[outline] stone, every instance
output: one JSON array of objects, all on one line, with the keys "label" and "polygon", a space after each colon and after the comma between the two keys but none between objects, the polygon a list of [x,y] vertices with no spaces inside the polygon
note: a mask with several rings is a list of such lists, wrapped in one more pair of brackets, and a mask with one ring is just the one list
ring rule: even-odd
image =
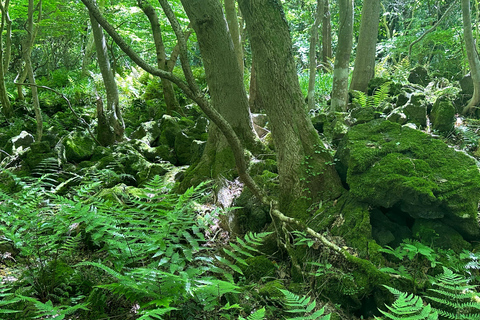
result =
[{"label": "stone", "polygon": [[174,148],[175,142],[176,137],[178,133],[182,131],[177,119],[173,117],[168,115],[163,115],[161,122],[161,133],[159,137],[152,146],[167,145],[171,148]]},{"label": "stone", "polygon": [[410,72],[408,79],[409,82],[414,84],[418,84],[422,86],[427,86],[430,81],[430,77],[428,73],[427,69],[421,66],[418,66],[413,69]]},{"label": "stone", "polygon": [[93,155],[96,146],[96,142],[88,135],[84,133],[79,132],[75,132],[64,139],[63,144],[65,148],[65,156],[68,162],[79,163],[86,160],[90,160]]},{"label": "stone", "polygon": [[455,120],[455,115],[456,111],[454,106],[452,102],[445,97],[439,97],[435,102],[432,108],[430,115],[430,120],[432,124],[433,129],[443,133],[450,133],[454,128]]},{"label": "stone", "polygon": [[416,93],[411,95],[408,103],[402,107],[402,111],[406,115],[409,122],[412,122],[418,126],[425,128],[427,123],[427,105],[425,99],[425,95],[423,94]]},{"label": "stone", "polygon": [[350,113],[351,118],[353,118],[353,124],[359,124],[368,122],[374,119],[379,117],[379,114],[374,108],[370,107],[365,107],[361,108],[357,108],[353,109]]},{"label": "stone", "polygon": [[130,135],[130,139],[135,139],[144,141],[150,146],[158,139],[161,133],[160,122],[158,121],[150,121],[140,124],[140,126]]},{"label": "stone", "polygon": [[402,125],[407,123],[408,122],[408,118],[407,117],[403,111],[404,110],[400,107],[393,110],[386,118],[388,120],[392,122],[398,123]]},{"label": "stone", "polygon": [[193,140],[192,138],[188,136],[183,132],[178,132],[175,139],[175,144],[174,148],[178,163],[176,164],[181,165],[186,165],[191,163],[192,154],[191,153],[191,148]]},{"label": "stone", "polygon": [[33,135],[25,131],[23,131],[18,135],[16,136],[11,139],[12,145],[12,151],[15,152],[20,152],[31,146],[31,144],[35,142],[35,139]]},{"label": "stone", "polygon": [[466,74],[459,82],[460,86],[462,90],[462,94],[473,95],[474,89],[473,82],[472,78],[470,74]]},{"label": "stone", "polygon": [[466,154],[449,147],[443,142],[417,130],[381,119],[352,127],[339,144],[336,156],[338,172],[343,180],[349,187],[350,193],[358,200],[376,208],[397,208],[415,219],[440,219],[461,234],[465,239],[470,240],[480,235],[477,219],[477,211],[480,198],[480,173],[474,159]]}]

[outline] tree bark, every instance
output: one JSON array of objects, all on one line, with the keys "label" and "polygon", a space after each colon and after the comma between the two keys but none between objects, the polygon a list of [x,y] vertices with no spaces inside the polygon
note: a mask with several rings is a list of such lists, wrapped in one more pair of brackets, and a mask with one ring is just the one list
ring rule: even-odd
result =
[{"label": "tree bark", "polygon": [[480,62],[474,41],[472,29],[471,15],[470,4],[470,0],[462,0],[461,4],[462,6],[462,11],[464,31],[464,36],[467,54],[468,61],[470,69],[471,76],[473,81],[474,91],[472,99],[470,100],[468,104],[463,110],[462,114],[472,113],[480,102]]},{"label": "tree bark", "polygon": [[360,28],[355,60],[355,63],[350,86],[350,91],[356,90],[358,91],[367,92],[369,81],[374,77],[375,71],[376,46],[378,35],[378,30],[380,10],[380,0],[365,0],[363,3]]},{"label": "tree bark", "polygon": [[101,144],[105,146],[113,144],[124,139],[124,130],[125,128],[120,108],[118,90],[116,82],[109,61],[106,40],[102,28],[94,16],[90,12],[90,18],[95,45],[98,64],[100,69],[105,87],[107,102],[106,108],[104,108],[103,103],[97,102],[97,116],[98,118],[97,137]]},{"label": "tree bark", "polygon": [[322,0],[323,4],[323,13],[324,11],[322,26],[322,59],[323,69],[327,71],[331,71],[330,62],[333,56],[332,49],[332,45],[331,14],[329,8],[329,4],[328,0]]},{"label": "tree bark", "polygon": [[[12,21],[10,20],[8,11],[9,9],[9,0],[6,0],[4,4],[0,0],[0,9],[2,13],[1,17],[0,34],[0,102],[2,106],[2,112],[6,118],[11,118],[13,115],[13,109],[9,100],[5,84],[5,76],[8,70],[11,48],[11,27]],[[6,31],[5,48],[3,42],[3,32],[5,29],[6,24]]]},{"label": "tree bark", "polygon": [[[250,115],[248,100],[243,81],[243,75],[235,53],[234,47],[219,0],[181,0],[184,8],[196,33],[205,70],[207,83],[213,106],[231,125],[240,139],[248,149],[255,151],[258,146]],[[220,174],[228,178],[233,178],[233,172],[235,160],[226,140],[214,125],[209,128],[209,136],[204,153],[198,164],[186,173],[186,184],[195,183],[205,178],[205,172],[211,178],[217,178]]]},{"label": "tree bark", "polygon": [[233,41],[234,49],[240,68],[241,73],[243,78],[244,71],[243,54],[243,49],[241,35],[239,29],[239,23],[235,6],[235,0],[225,0],[225,15],[228,25],[229,32]]},{"label": "tree bark", "polygon": [[[143,0],[137,0],[137,3],[147,17],[150,23],[152,31],[156,51],[157,63],[157,67],[160,69],[167,70],[167,60],[164,43],[163,44],[162,33],[159,21],[158,16],[153,6],[149,3]],[[166,79],[161,78],[162,88],[165,102],[168,114],[173,114],[173,112],[181,112],[179,103],[177,101],[172,83]]]},{"label": "tree bark", "polygon": [[308,110],[315,110],[315,84],[317,69],[316,48],[318,40],[318,30],[320,22],[323,18],[323,0],[317,0],[317,6],[314,23],[311,30],[310,44],[309,53],[309,83],[307,99],[308,103]]},{"label": "tree bark", "polygon": [[348,84],[349,66],[351,53],[353,42],[353,0],[338,0],[340,16],[338,36],[338,42],[334,68],[332,93],[331,104],[331,112],[344,112],[347,110],[348,100]]},{"label": "tree bark", "polygon": [[276,0],[240,0],[239,4],[245,19],[255,63],[258,89],[262,98],[270,122],[272,135],[276,146],[280,188],[279,203],[280,210],[295,218],[304,220],[308,218],[310,206],[317,201],[333,199],[339,196],[342,191],[342,187],[334,167],[330,165],[332,157],[325,149],[307,114],[303,96],[298,80],[288,25],[284,15],[281,3]]}]

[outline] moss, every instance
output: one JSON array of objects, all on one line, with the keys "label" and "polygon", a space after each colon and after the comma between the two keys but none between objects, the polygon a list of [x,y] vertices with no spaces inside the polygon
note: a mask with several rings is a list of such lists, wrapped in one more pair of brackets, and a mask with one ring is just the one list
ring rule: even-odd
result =
[{"label": "moss", "polygon": [[454,228],[472,238],[480,234],[476,220],[478,201],[480,197],[480,175],[474,159],[447,146],[444,142],[435,139],[425,133],[384,120],[375,120],[365,124],[358,125],[352,128],[340,144],[337,156],[340,160],[337,167],[341,175],[349,186],[351,192],[357,199],[375,207],[389,207],[398,206],[413,217],[430,219],[446,217],[455,224]]},{"label": "moss", "polygon": [[283,293],[279,290],[285,290],[284,286],[280,280],[274,280],[264,284],[263,286],[259,288],[259,294],[264,297],[268,299],[283,299],[284,297]]},{"label": "moss", "polygon": [[261,256],[252,257],[245,259],[248,265],[249,266],[239,265],[240,269],[241,268],[244,275],[247,280],[256,282],[265,277],[274,277],[276,269],[274,263],[265,256],[261,255]]}]

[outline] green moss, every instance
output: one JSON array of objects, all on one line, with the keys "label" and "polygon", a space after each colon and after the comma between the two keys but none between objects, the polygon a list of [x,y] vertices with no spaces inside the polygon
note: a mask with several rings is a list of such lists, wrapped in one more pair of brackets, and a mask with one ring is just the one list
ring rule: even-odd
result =
[{"label": "green moss", "polygon": [[284,297],[283,293],[279,290],[285,290],[284,286],[280,280],[274,280],[264,284],[263,286],[259,288],[259,294],[264,297],[270,299],[283,299]]},{"label": "green moss", "polygon": [[246,259],[248,266],[240,265],[238,266],[241,268],[244,275],[247,280],[256,282],[265,277],[274,277],[276,269],[274,263],[265,256],[261,256],[251,257]]},{"label": "green moss", "polygon": [[350,191],[357,199],[375,207],[390,207],[397,206],[415,218],[423,218],[432,219],[446,217],[455,224],[454,228],[473,238],[480,233],[476,222],[477,208],[480,197],[480,175],[474,159],[449,147],[443,142],[433,138],[425,133],[384,120],[375,120],[365,124],[357,125],[351,129],[341,143],[337,155],[340,160],[337,169],[350,187]]}]

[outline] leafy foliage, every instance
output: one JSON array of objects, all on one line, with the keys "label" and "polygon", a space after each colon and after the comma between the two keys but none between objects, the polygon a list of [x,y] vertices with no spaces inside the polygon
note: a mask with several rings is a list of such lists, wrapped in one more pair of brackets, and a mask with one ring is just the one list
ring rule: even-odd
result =
[{"label": "leafy foliage", "polygon": [[301,297],[287,290],[280,290],[285,296],[286,300],[284,304],[287,309],[286,312],[299,315],[293,318],[287,318],[287,320],[329,320],[331,315],[323,315],[325,310],[322,308],[318,310],[315,310],[316,306],[316,301],[312,300],[310,303],[311,298],[306,296]]},{"label": "leafy foliage", "polygon": [[398,319],[421,320],[423,319],[432,320],[438,319],[438,315],[436,311],[429,305],[424,305],[423,300],[419,297],[412,294],[408,294],[391,287],[384,286],[397,297],[395,301],[392,306],[386,306],[389,311],[379,310],[385,317],[385,319],[391,319],[395,320]]},{"label": "leafy foliage", "polygon": [[430,300],[441,316],[450,319],[480,319],[480,304],[474,299],[479,299],[475,290],[476,286],[468,284],[468,280],[464,277],[453,272],[449,269],[444,267],[443,270],[444,272],[435,277],[433,284],[435,288],[429,289],[430,293],[426,297]]},{"label": "leafy foliage", "polygon": [[367,107],[371,108],[379,106],[380,103],[384,101],[388,98],[391,82],[385,82],[374,92],[373,96],[369,96],[364,92],[354,90],[354,102],[359,104],[363,108]]}]

